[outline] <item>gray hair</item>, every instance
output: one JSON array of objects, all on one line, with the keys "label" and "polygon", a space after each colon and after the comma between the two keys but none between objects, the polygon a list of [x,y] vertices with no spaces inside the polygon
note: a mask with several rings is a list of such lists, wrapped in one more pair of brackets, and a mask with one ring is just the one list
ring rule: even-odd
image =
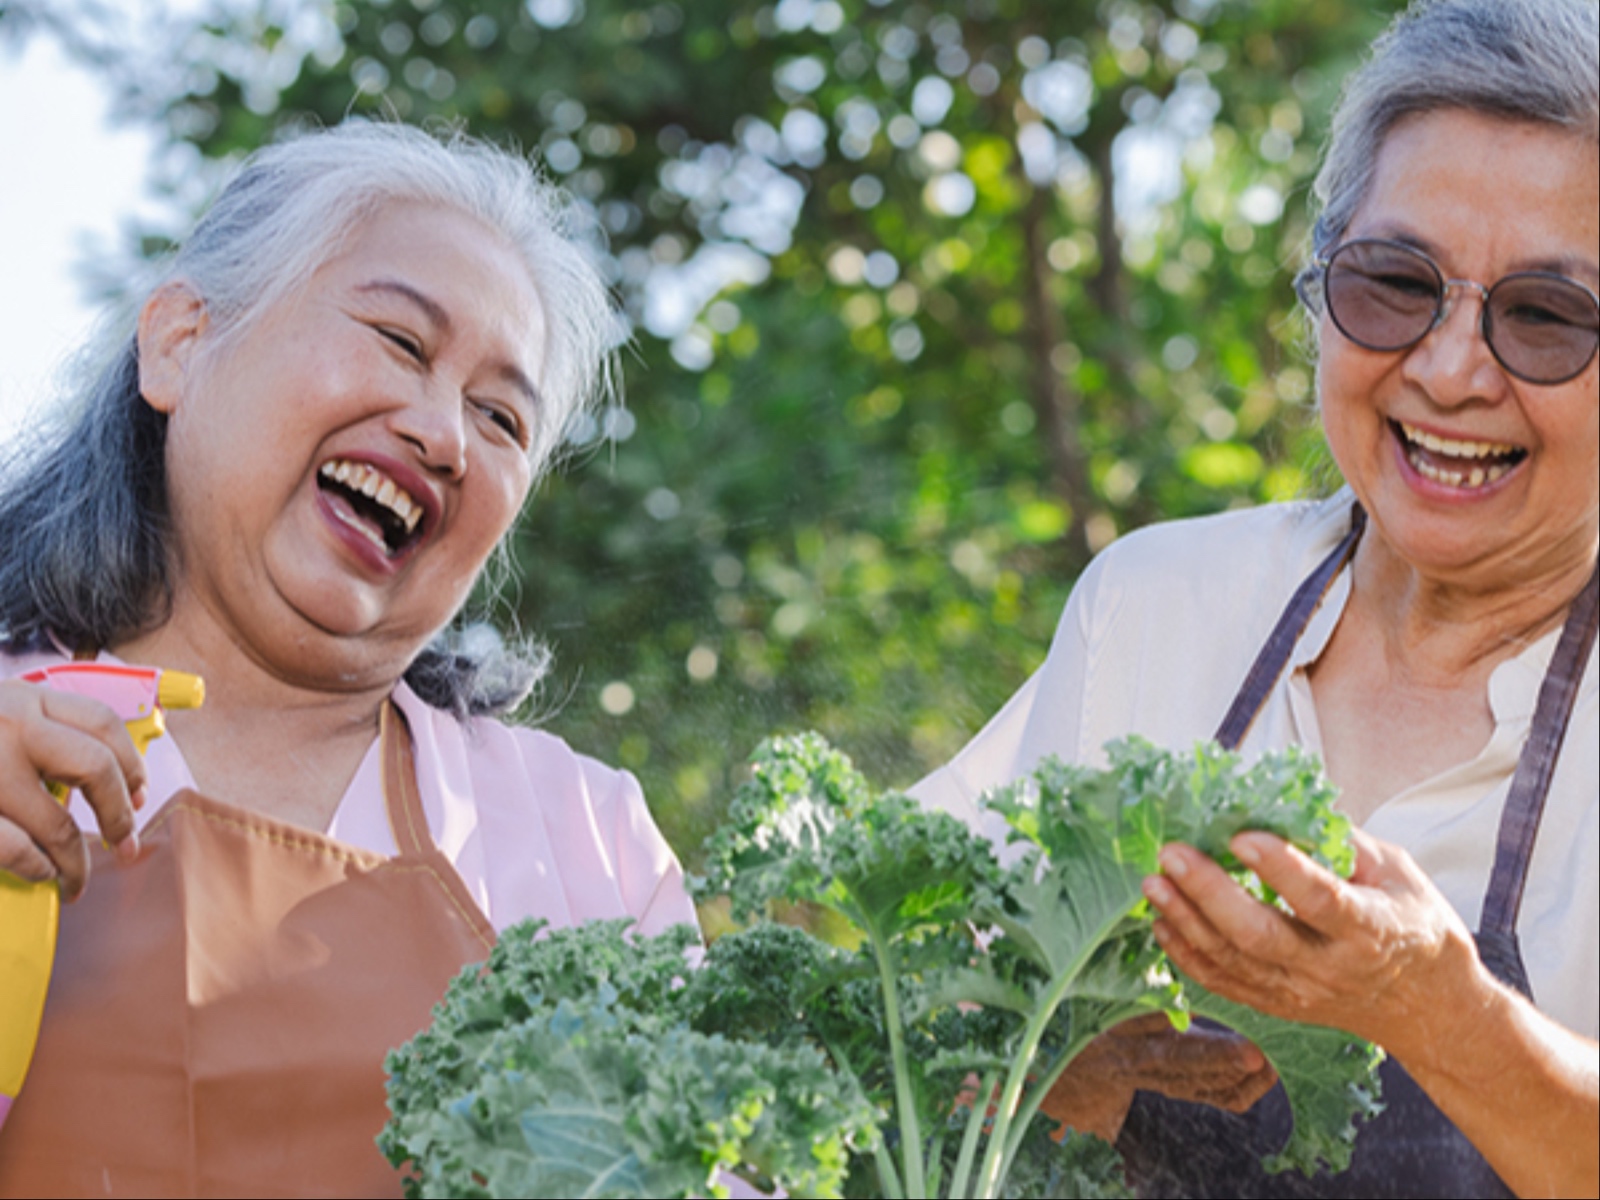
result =
[{"label": "gray hair", "polygon": [[[543,303],[547,331],[539,380],[541,409],[530,452],[536,473],[545,468],[591,406],[614,398],[613,362],[621,325],[579,222],[580,213],[524,159],[452,131],[437,136],[407,126],[349,120],[336,128],[294,136],[249,157],[168,265],[163,280],[184,279],[199,293],[224,337],[306,282],[379,207],[398,201],[434,203],[470,214],[506,237],[520,252]],[[113,645],[160,624],[170,610],[170,524],[164,456],[166,420],[140,396],[137,345],[125,323],[111,332],[111,349],[64,423],[18,440],[0,465],[0,640],[13,646],[41,645],[53,638],[74,649]],[[405,677],[426,701],[460,715],[507,712],[527,697],[545,670],[547,655],[536,647],[509,647],[477,630],[472,637],[444,633],[412,663]]]},{"label": "gray hair", "polygon": [[1594,0],[1416,0],[1376,42],[1368,62],[1348,79],[1333,121],[1326,158],[1312,190],[1321,209],[1312,236],[1314,254],[1326,253],[1342,236],[1370,190],[1379,151],[1392,128],[1407,116],[1448,109],[1553,126],[1596,139],[1600,135],[1600,10]]}]

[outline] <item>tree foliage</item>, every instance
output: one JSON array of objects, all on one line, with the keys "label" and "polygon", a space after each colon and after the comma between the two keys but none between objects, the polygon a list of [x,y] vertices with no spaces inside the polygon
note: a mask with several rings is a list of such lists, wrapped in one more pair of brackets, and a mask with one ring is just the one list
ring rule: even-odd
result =
[{"label": "tree foliage", "polygon": [[[1322,461],[1289,279],[1306,233],[1306,186],[1338,82],[1394,6],[1343,0],[666,0],[653,4],[606,0],[215,0],[195,18],[167,18],[160,52],[130,53],[107,14],[53,26],[204,163],[229,159],[297,124],[359,114],[462,123],[475,134],[532,150],[592,212],[636,336],[626,355],[628,406],[536,499],[511,544],[514,584],[504,608],[558,650],[548,724],[588,751],[635,768],[676,846],[696,846],[746,751],[771,729],[817,727],[882,777],[910,780],[954,751],[1040,662],[1069,585],[1092,551],[1137,524],[1297,494],[1316,486]],[[49,23],[33,0],[12,0],[13,28]]]}]

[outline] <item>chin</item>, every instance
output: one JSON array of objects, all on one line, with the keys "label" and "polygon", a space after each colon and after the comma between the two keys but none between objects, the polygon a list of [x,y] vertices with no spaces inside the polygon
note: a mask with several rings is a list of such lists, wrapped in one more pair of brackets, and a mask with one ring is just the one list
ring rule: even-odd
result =
[{"label": "chin", "polygon": [[1429,513],[1391,514],[1388,520],[1378,517],[1376,523],[1384,540],[1394,553],[1410,567],[1428,577],[1445,580],[1479,572],[1485,564],[1497,559],[1496,548],[1503,544],[1496,534],[1503,529],[1503,523],[1486,524],[1482,521]]}]

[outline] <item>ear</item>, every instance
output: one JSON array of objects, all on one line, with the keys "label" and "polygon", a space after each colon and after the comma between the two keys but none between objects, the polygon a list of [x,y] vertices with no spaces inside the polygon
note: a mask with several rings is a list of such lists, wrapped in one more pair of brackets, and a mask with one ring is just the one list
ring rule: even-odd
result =
[{"label": "ear", "polygon": [[152,408],[169,415],[175,411],[184,393],[187,374],[209,322],[205,302],[190,283],[179,280],[163,284],[147,301],[141,311],[138,326],[139,379],[141,395]]}]

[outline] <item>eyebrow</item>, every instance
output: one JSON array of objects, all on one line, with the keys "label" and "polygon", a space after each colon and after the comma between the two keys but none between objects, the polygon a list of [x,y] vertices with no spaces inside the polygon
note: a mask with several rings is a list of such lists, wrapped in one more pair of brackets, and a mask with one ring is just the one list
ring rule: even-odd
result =
[{"label": "eyebrow", "polygon": [[[1525,262],[1516,267],[1513,273],[1540,272],[1564,276],[1574,280],[1588,280],[1591,287],[1600,280],[1600,269],[1595,263],[1576,254],[1543,257]],[[1390,231],[1379,235],[1412,247],[1426,254],[1437,262],[1442,250],[1429,240],[1397,227],[1390,227]]]},{"label": "eyebrow", "polygon": [[[447,334],[453,325],[449,313],[439,302],[413,286],[401,280],[382,278],[358,285],[357,292],[384,292],[398,295],[412,303],[439,332]],[[538,410],[541,404],[540,391],[525,372],[511,362],[502,362],[495,365],[495,373],[522,393],[532,408]]]}]

